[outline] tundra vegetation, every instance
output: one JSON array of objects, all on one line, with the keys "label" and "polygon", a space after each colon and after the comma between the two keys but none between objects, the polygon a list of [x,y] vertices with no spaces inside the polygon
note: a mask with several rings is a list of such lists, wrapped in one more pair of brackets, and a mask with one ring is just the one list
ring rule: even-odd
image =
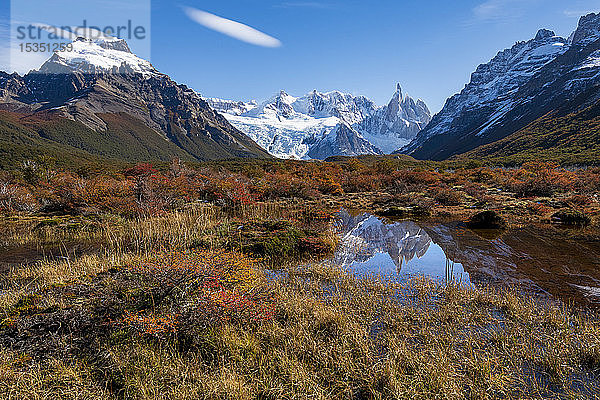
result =
[{"label": "tundra vegetation", "polygon": [[393,158],[358,158],[328,162],[262,161],[228,162],[187,165],[177,162],[155,166],[144,164],[101,171],[56,169],[39,162],[28,162],[0,175],[0,394],[5,399],[65,398],[70,399],[394,399],[593,398],[600,393],[600,324],[597,311],[553,299],[532,297],[513,287],[465,286],[458,282],[440,283],[421,276],[404,283],[376,276],[358,278],[337,267],[319,262],[337,247],[332,225],[340,207],[403,217],[463,220],[477,225],[490,221],[502,227],[535,223],[596,226],[599,212],[600,169],[566,169],[554,164],[532,163],[513,168],[486,167],[478,164],[433,164]]}]

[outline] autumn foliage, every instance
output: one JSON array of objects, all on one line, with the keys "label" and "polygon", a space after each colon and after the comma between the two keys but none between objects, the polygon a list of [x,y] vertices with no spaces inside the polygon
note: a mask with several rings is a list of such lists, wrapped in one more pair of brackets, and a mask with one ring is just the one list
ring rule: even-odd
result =
[{"label": "autumn foliage", "polygon": [[183,252],[167,252],[125,267],[120,272],[121,276],[135,286],[144,285],[144,292],[152,294],[150,299],[143,295],[138,300],[135,312],[127,309],[116,323],[118,327],[136,332],[143,336],[162,337],[186,333],[181,330],[199,329],[217,326],[227,322],[239,322],[250,323],[273,319],[273,295],[266,289],[262,276],[258,271],[255,261],[241,254],[221,251],[194,250]]},{"label": "autumn foliage", "polygon": [[125,169],[121,174],[86,176],[64,171],[47,171],[35,179],[25,180],[18,177],[1,177],[0,182],[0,211],[39,211],[73,213],[84,212],[107,212],[128,217],[158,214],[179,209],[192,202],[208,202],[234,209],[258,202],[285,199],[315,200],[325,196],[338,196],[354,193],[388,193],[395,196],[421,194],[442,205],[458,205],[466,195],[486,202],[486,188],[494,187],[513,193],[518,197],[549,196],[558,193],[572,192],[576,195],[588,195],[600,189],[600,171],[596,169],[567,170],[551,163],[528,163],[518,168],[490,168],[486,167],[445,169],[395,165],[389,160],[385,159],[374,163],[364,163],[358,160],[336,163],[318,162],[277,162],[261,164],[208,166],[194,169],[178,165],[176,169],[161,171],[149,164],[141,164]]}]

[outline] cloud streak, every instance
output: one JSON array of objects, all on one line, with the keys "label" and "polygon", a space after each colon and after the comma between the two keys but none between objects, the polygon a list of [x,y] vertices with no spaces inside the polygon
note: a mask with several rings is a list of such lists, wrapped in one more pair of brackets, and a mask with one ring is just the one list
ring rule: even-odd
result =
[{"label": "cloud streak", "polygon": [[529,7],[537,2],[537,0],[488,0],[472,8],[473,16],[476,21],[482,22],[504,22],[513,21],[523,16],[528,8]]},{"label": "cloud streak", "polygon": [[600,8],[595,10],[580,11],[574,10],[566,10],[564,11],[564,15],[568,17],[578,18],[585,15],[592,13],[596,13],[600,12]]},{"label": "cloud streak", "polygon": [[273,37],[244,24],[231,20],[197,9],[189,7],[183,7],[184,11],[191,20],[205,27],[244,42],[263,47],[276,48],[282,46],[281,41]]}]

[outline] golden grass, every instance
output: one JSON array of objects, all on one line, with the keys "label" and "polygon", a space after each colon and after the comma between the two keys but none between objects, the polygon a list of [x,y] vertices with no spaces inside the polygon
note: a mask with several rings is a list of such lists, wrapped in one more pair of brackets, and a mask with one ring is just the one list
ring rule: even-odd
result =
[{"label": "golden grass", "polygon": [[[600,324],[596,312],[585,313],[562,305],[536,300],[508,290],[479,289],[457,285],[442,286],[423,278],[402,284],[378,279],[358,279],[337,268],[317,263],[301,267],[291,264],[267,283],[275,297],[275,316],[271,320],[249,323],[234,321],[202,327],[179,326],[175,337],[153,339],[118,330],[94,343],[95,359],[86,354],[63,358],[56,354],[43,358],[23,354],[0,329],[0,399],[436,399],[475,399],[594,398],[600,391]],[[75,283],[86,286],[95,276],[116,266],[132,264],[168,245],[171,249],[184,249],[228,217],[210,206],[171,215],[127,222],[117,226],[118,231],[103,231],[105,252],[63,260],[45,260],[32,266],[16,267],[3,276],[0,300],[0,319],[5,319],[20,300],[50,287]],[[245,210],[245,217],[273,214],[286,218],[287,210],[275,208]],[[73,306],[49,295],[41,300],[41,310],[53,306],[63,309]],[[70,346],[69,335],[61,339],[66,347]],[[264,276],[251,277],[265,284]]]},{"label": "golden grass", "polygon": [[90,378],[99,372],[82,361],[52,361],[15,366],[19,355],[3,350],[1,368],[4,386],[0,386],[0,394],[17,398],[44,398],[45,394],[65,398],[202,399],[281,399],[412,398],[416,399],[511,398],[587,398],[600,389],[595,374],[600,366],[600,326],[597,321],[552,304],[537,303],[510,292],[484,291],[462,287],[444,288],[423,279],[403,286],[374,280],[360,280],[338,273],[324,274],[322,265],[315,273],[305,269],[297,275],[290,269],[288,277],[273,283],[278,301],[275,320],[252,326],[228,324],[203,331],[191,348],[182,349],[172,341],[149,341],[132,335],[124,341],[104,343],[102,356],[110,360],[111,370],[102,372],[122,379],[122,387],[112,391]]}]

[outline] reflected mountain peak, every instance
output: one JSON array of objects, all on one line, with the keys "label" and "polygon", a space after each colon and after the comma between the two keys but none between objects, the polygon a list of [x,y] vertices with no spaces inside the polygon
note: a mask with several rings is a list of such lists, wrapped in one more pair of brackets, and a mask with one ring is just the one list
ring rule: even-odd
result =
[{"label": "reflected mountain peak", "polygon": [[[350,215],[346,210],[341,210],[338,216],[337,230],[340,237],[340,245],[332,260],[337,264],[361,274],[400,275],[414,275],[423,274],[441,278],[446,276],[446,256],[442,249],[434,243],[425,229],[413,221],[404,221],[388,223],[373,215],[367,213],[355,216]],[[462,265],[457,271],[462,274]]]}]

